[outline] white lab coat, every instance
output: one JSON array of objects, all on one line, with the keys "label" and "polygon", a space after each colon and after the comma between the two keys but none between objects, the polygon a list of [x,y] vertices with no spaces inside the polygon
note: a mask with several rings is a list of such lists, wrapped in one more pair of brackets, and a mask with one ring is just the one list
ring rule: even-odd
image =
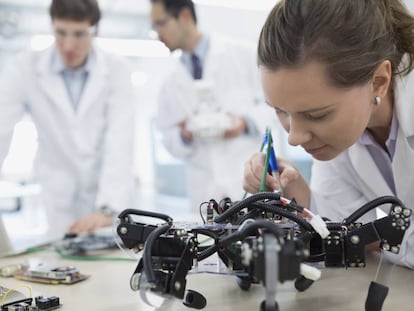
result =
[{"label": "white lab coat", "polygon": [[106,205],[118,210],[132,207],[133,201],[132,161],[133,155],[133,96],[128,67],[125,61],[94,48],[95,60],[90,72],[76,112],[73,108],[63,78],[52,69],[52,58],[56,49],[53,47],[41,52],[22,53],[2,73],[0,84],[0,165],[3,161],[8,151],[14,125],[26,112],[30,115],[38,131],[38,151],[34,165],[34,172],[42,187],[42,201],[47,209],[47,213],[52,224],[56,226],[67,226],[80,216],[93,212],[99,206]]},{"label": "white lab coat", "polygon": [[197,108],[197,103],[194,82],[188,71],[179,60],[173,70],[165,80],[159,96],[157,124],[162,134],[163,141],[167,149],[172,155],[184,159],[187,163],[187,189],[193,208],[197,208],[199,204],[212,198],[219,200],[227,196],[237,201],[243,196],[242,177],[244,164],[253,152],[258,151],[260,147],[262,134],[270,119],[273,124],[275,117],[270,108],[264,103],[256,61],[255,47],[242,43],[216,36],[210,36],[209,49],[203,67],[203,78],[214,83],[214,90],[222,111],[247,116],[253,120],[260,134],[254,135],[243,135],[230,140],[218,139],[211,141],[195,141],[190,144],[185,144],[181,138],[177,123],[191,116]]},{"label": "white lab coat", "polygon": [[[378,169],[365,146],[357,142],[336,158],[328,162],[315,161],[312,170],[311,187],[313,191],[313,199],[320,214],[336,221],[342,220],[368,201],[384,195],[394,195]],[[414,118],[414,72],[405,77],[398,79],[395,94],[396,98],[395,105],[399,126],[394,157],[392,163],[393,172],[396,190],[396,196],[409,208],[414,208]],[[392,260],[400,264],[414,268],[414,220],[411,216],[411,225],[405,235],[399,256],[391,255]],[[362,219],[366,221],[373,220],[376,216],[374,211]],[[383,210],[388,214],[389,210]]]}]

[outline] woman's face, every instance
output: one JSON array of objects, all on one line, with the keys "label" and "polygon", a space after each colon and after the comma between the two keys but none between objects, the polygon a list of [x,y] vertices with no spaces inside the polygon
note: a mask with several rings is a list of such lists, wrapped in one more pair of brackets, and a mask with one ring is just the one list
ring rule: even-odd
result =
[{"label": "woman's face", "polygon": [[331,160],[356,142],[368,125],[374,104],[373,102],[374,96],[371,82],[361,86],[344,89],[334,87],[328,84],[323,65],[316,62],[311,62],[301,67],[293,69],[282,68],[274,71],[261,67],[261,75],[265,96],[267,103],[275,109],[277,115],[288,135],[289,144],[296,146],[301,146],[317,160]]}]

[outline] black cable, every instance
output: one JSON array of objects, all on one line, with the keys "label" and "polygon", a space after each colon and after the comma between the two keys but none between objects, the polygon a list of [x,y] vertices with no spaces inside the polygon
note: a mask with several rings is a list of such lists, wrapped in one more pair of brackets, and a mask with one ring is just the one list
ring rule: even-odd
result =
[{"label": "black cable", "polygon": [[215,210],[217,214],[220,214],[218,202],[213,199],[210,199],[209,202],[210,205],[211,203],[214,210]]},{"label": "black cable", "polygon": [[199,205],[199,210],[200,216],[204,224],[206,223],[205,219],[202,213],[202,207],[204,204],[208,204],[208,202],[204,202]]},{"label": "black cable", "polygon": [[255,219],[260,216],[260,214],[262,211],[258,209],[253,209],[246,214],[241,217],[237,220],[236,225],[240,225],[241,224],[245,221],[250,218],[253,219]]},{"label": "black cable", "polygon": [[256,202],[251,205],[252,206],[259,208],[264,211],[270,212],[284,217],[289,219],[293,221],[299,225],[304,229],[310,231],[314,231],[313,227],[310,224],[307,220],[302,217],[287,210],[278,206],[275,206],[268,204],[260,202]]},{"label": "black cable", "polygon": [[165,224],[165,225],[158,227],[153,231],[150,233],[144,245],[143,256],[143,264],[144,272],[149,283],[155,283],[156,281],[155,273],[153,268],[152,261],[152,250],[154,243],[159,237],[170,229],[172,225],[170,224]]},{"label": "black cable", "polygon": [[263,228],[267,229],[273,233],[278,239],[284,236],[284,232],[278,225],[267,220],[256,220],[253,222],[248,224],[243,228],[236,231],[231,234],[226,236],[222,239],[216,237],[216,243],[198,254],[197,259],[200,261],[212,255],[216,252],[221,248],[224,247],[233,242],[242,240],[245,237],[252,233],[255,229]]},{"label": "black cable", "polygon": [[198,257],[199,261],[200,261],[212,255],[216,252],[221,248],[225,247],[229,244],[241,240],[252,233],[254,230],[262,228],[268,229],[271,232],[279,239],[284,236],[283,230],[276,224],[270,221],[266,220],[256,220],[253,222],[248,224],[243,228],[236,231],[231,234],[226,236],[222,239],[220,239],[213,245],[204,251],[199,253]]},{"label": "black cable", "polygon": [[197,260],[200,261],[201,261],[207,258],[215,253],[218,249],[217,240],[219,239],[219,235],[207,229],[198,229],[193,232],[196,232],[198,234],[200,234],[205,235],[214,239],[215,242],[216,243],[204,249],[197,254]]},{"label": "black cable", "polygon": [[228,208],[232,203],[231,199],[228,197],[227,197],[223,198],[223,199],[219,201],[219,210],[221,209],[220,213],[218,214],[220,214],[227,210]]},{"label": "black cable", "polygon": [[249,235],[254,231],[258,229],[263,228],[268,229],[272,233],[279,239],[284,236],[283,230],[276,224],[270,221],[266,220],[256,220],[255,222],[249,223],[244,227],[240,229],[218,241],[219,247],[224,247],[233,242],[242,240],[244,238]]},{"label": "black cable", "polygon": [[125,219],[131,215],[142,216],[156,218],[166,221],[168,223],[172,223],[173,219],[169,216],[164,214],[153,212],[143,210],[135,209],[126,209],[119,214],[118,217],[121,221]]},{"label": "black cable", "polygon": [[404,204],[397,198],[393,196],[383,196],[370,201],[361,207],[349,216],[343,220],[343,223],[347,225],[351,224],[355,222],[361,217],[368,212],[377,207],[384,204],[391,204],[400,206],[404,208],[405,208]]},{"label": "black cable", "polygon": [[219,250],[219,246],[216,244],[213,245],[202,251],[197,254],[197,260],[200,261],[201,261],[209,257]]},{"label": "black cable", "polygon": [[214,220],[217,224],[223,222],[232,216],[238,213],[239,211],[253,203],[257,201],[268,199],[278,200],[280,199],[280,195],[279,193],[271,192],[259,192],[243,200],[236,203],[230,208],[215,218]]},{"label": "black cable", "polygon": [[299,232],[301,233],[297,234],[296,239],[300,240],[301,241],[305,244],[306,244],[312,240],[316,235],[317,237],[317,233],[313,231],[314,232],[309,231],[305,231],[303,232]]},{"label": "black cable", "polygon": [[218,238],[219,235],[215,233],[215,232],[208,229],[200,228],[195,229],[191,230],[195,233],[203,235],[210,237],[214,239]]}]

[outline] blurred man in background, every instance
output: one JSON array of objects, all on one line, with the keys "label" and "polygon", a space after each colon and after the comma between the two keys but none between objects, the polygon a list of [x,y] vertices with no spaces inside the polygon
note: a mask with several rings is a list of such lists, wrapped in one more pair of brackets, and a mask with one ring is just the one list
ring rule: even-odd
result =
[{"label": "blurred man in background", "polygon": [[182,54],[174,68],[165,81],[160,93],[158,109],[157,124],[162,134],[164,144],[171,154],[186,161],[187,165],[187,190],[193,207],[197,207],[203,202],[212,198],[219,200],[228,196],[233,199],[240,199],[243,193],[242,184],[243,167],[252,150],[258,150],[261,142],[261,137],[266,125],[266,116],[270,114],[268,108],[264,103],[256,63],[256,46],[222,37],[203,33],[197,28],[197,20],[194,4],[191,0],[151,0],[151,22],[161,41],[172,51],[181,50]]},{"label": "blurred man in background", "polygon": [[133,152],[133,97],[129,71],[126,62],[114,56],[105,54],[94,46],[93,41],[97,33],[101,13],[96,0],[53,0],[50,7],[50,13],[55,40],[54,45],[45,51],[19,54],[14,61],[8,64],[0,79],[0,164],[3,162],[9,148],[14,126],[25,114],[29,114],[37,128],[38,136],[38,151],[34,165],[34,173],[42,188],[41,200],[46,209],[51,231],[86,232],[110,225],[115,212],[132,206],[133,196],[132,164]]}]

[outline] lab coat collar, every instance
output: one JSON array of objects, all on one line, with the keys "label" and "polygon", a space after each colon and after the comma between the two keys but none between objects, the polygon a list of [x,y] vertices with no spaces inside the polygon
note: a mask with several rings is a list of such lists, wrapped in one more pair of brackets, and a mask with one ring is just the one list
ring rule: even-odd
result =
[{"label": "lab coat collar", "polygon": [[[397,134],[397,138],[393,160],[393,171],[402,171],[405,169],[399,166],[405,166],[408,173],[410,170],[408,166],[414,165],[414,162],[406,160],[411,158],[414,153],[412,146],[414,139],[414,122],[411,121],[414,114],[414,90],[411,85],[414,85],[414,72],[406,76],[397,78],[395,86],[395,98],[394,107],[399,125]],[[359,141],[350,147],[348,155],[354,168],[361,178],[372,190],[377,196],[388,195],[394,195],[386,183],[376,165],[372,160],[368,151],[362,143]],[[404,198],[409,191],[412,191],[412,183],[407,181],[406,177],[394,174],[396,188],[398,197]]]},{"label": "lab coat collar", "polygon": [[180,58],[181,62],[188,68],[192,68],[191,59],[191,54],[194,54],[198,56],[204,68],[205,60],[207,56],[209,45],[209,36],[205,34],[202,34],[198,43],[195,48],[192,52],[183,51]]},{"label": "lab coat collar", "polygon": [[351,146],[348,153],[350,160],[355,171],[359,176],[360,179],[365,183],[367,187],[371,189],[374,194],[374,197],[377,197],[387,195],[393,195],[392,191],[384,179],[382,175],[375,162],[373,161],[369,152],[365,145],[358,141],[358,142]]},{"label": "lab coat collar", "polygon": [[53,46],[44,51],[38,52],[37,56],[36,71],[38,78],[39,87],[42,91],[46,93],[52,102],[63,111],[66,115],[70,116],[74,116],[75,112],[71,103],[64,81],[62,77],[59,73],[55,72],[53,66],[53,58],[55,51],[55,47]]},{"label": "lab coat collar", "polygon": [[[36,68],[39,80],[39,85],[49,96],[53,102],[64,110],[67,115],[75,116],[76,114],[71,103],[64,81],[60,74],[55,71],[56,68],[53,65],[53,58],[56,52],[55,46],[53,46],[44,51],[39,52],[37,65]],[[108,64],[102,52],[92,46],[92,50],[95,57],[90,69],[89,76],[84,89],[79,104],[77,115],[80,116],[84,113],[93,102],[95,97],[104,89],[105,85],[109,80],[108,73]]]},{"label": "lab coat collar", "polygon": [[95,63],[93,67],[90,71],[83,93],[81,96],[79,104],[78,113],[81,117],[95,101],[95,100],[105,88],[105,87],[109,82],[109,74],[108,64],[104,57],[103,53],[96,49],[94,49]]},{"label": "lab coat collar", "polygon": [[[55,45],[53,45],[47,49],[43,51],[39,52],[37,65],[36,66],[36,70],[37,74],[41,75],[45,75],[53,73],[59,73],[66,68],[63,63],[60,57]],[[86,71],[90,72],[94,67],[94,62],[99,62],[105,67],[101,69],[106,70],[105,64],[102,64],[102,56],[100,52],[93,45],[90,52],[89,51],[88,59],[84,67],[83,67]]]}]

